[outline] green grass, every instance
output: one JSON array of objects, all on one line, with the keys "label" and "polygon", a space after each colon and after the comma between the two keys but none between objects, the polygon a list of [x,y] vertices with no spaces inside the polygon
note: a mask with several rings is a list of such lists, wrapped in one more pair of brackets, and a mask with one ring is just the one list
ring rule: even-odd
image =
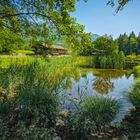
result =
[{"label": "green grass", "polygon": [[20,57],[18,58],[0,58],[0,68],[8,68],[8,66],[12,64],[25,65],[29,63],[34,61],[36,59],[32,57]]},{"label": "green grass", "polygon": [[134,72],[138,78],[139,76],[140,78],[140,66],[136,66],[135,68],[134,66]]},{"label": "green grass", "polygon": [[140,82],[138,79],[137,81],[133,87],[132,88],[130,92],[129,93],[130,98],[134,106],[140,109]]},{"label": "green grass", "polygon": [[78,109],[74,115],[72,117],[70,122],[70,126],[71,131],[70,135],[76,140],[78,139],[83,140],[87,138],[87,136],[91,134],[92,133],[106,129],[111,125],[111,121],[113,121],[120,108],[120,106],[116,100],[108,98],[100,97],[90,97],[86,99],[78,106]]},{"label": "green grass", "polygon": [[137,64],[135,65],[140,64],[140,55],[138,55],[132,54],[134,55],[129,55],[126,57],[126,61],[128,61],[128,63],[133,63]]},{"label": "green grass", "polygon": [[52,65],[58,65],[56,64],[60,65],[63,64],[63,65],[67,64],[71,66],[89,67],[93,67],[94,66],[93,62],[93,58],[91,57],[76,57],[68,56],[66,57],[56,57],[46,58],[48,57],[44,58],[40,57],[39,58],[31,57],[26,57],[10,58],[6,58],[0,57],[0,68],[6,68],[11,64],[15,64],[15,63],[20,65],[24,65],[34,61],[35,60],[39,60],[39,61],[43,59],[47,60],[45,61],[48,62],[52,63]]},{"label": "green grass", "polygon": [[19,55],[20,54],[30,55],[34,55],[35,54],[34,51],[30,50],[15,50],[14,49],[13,54]]},{"label": "green grass", "polygon": [[[1,69],[0,74],[0,91],[1,95],[0,96],[0,110],[1,114],[0,119],[0,139],[8,139],[8,138],[16,140],[20,137],[22,139],[43,139],[48,138],[53,139],[53,135],[54,133],[53,129],[55,126],[56,120],[58,115],[60,99],[59,101],[59,87],[67,75],[67,68],[69,68],[69,64],[68,62],[72,59],[68,60],[62,59],[62,61],[57,61],[59,60],[55,58],[50,60],[52,61],[46,60],[42,60],[42,59],[28,63],[25,65],[20,65],[17,63],[13,63],[5,69]],[[74,71],[73,69],[69,71]]]}]

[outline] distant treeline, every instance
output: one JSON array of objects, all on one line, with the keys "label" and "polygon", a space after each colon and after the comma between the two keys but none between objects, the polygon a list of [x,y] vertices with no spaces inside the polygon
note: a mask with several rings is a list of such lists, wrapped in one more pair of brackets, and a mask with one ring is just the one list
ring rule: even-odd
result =
[{"label": "distant treeline", "polygon": [[136,36],[134,32],[131,32],[130,36],[129,34],[128,36],[125,32],[125,34],[121,34],[117,40],[118,40],[119,51],[123,51],[125,55],[127,55],[136,54],[136,55],[140,54],[140,32],[138,36]]}]

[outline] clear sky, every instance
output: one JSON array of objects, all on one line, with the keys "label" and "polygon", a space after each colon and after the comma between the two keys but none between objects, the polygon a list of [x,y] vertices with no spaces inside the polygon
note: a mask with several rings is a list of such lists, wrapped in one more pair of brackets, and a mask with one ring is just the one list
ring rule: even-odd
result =
[{"label": "clear sky", "polygon": [[104,35],[104,34],[113,35],[114,38],[118,37],[120,33],[124,33],[126,32],[128,34],[133,31],[137,34],[136,35],[140,32],[140,0],[133,0],[133,2],[131,2],[121,11],[116,15],[114,15],[115,11],[115,7],[113,8],[109,6],[106,5],[107,1],[108,0],[90,0],[86,3],[85,3],[82,1],[78,2],[76,5],[76,12],[72,13],[71,16],[77,18],[77,22],[83,25],[85,25],[85,31],[87,32],[91,32],[95,34]]}]

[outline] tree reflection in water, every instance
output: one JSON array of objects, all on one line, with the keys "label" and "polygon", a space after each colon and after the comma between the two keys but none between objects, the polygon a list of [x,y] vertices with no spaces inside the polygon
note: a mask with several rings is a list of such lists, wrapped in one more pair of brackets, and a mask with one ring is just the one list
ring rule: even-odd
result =
[{"label": "tree reflection in water", "polygon": [[108,94],[111,90],[112,92],[115,87],[113,81],[112,83],[110,79],[106,79],[98,77],[97,77],[93,83],[93,87],[95,91],[96,90],[98,93],[103,94]]},{"label": "tree reflection in water", "polygon": [[114,90],[115,86],[113,82],[110,80],[115,79],[116,79],[120,77],[120,78],[125,74],[124,71],[112,70],[94,70],[93,72],[96,77],[93,82],[93,89],[97,91],[96,92],[100,93],[101,94],[107,94],[112,91]]}]

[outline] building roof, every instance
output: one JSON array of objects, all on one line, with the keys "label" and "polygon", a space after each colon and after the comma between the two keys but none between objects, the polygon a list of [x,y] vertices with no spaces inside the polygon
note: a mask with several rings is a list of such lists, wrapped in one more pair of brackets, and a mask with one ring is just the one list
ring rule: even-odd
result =
[{"label": "building roof", "polygon": [[40,47],[45,48],[50,48],[58,50],[65,50],[65,48],[59,45],[50,45],[50,46],[47,44],[41,44]]},{"label": "building roof", "polygon": [[64,50],[65,50],[65,48],[59,45],[52,45],[51,47],[55,49]]}]

